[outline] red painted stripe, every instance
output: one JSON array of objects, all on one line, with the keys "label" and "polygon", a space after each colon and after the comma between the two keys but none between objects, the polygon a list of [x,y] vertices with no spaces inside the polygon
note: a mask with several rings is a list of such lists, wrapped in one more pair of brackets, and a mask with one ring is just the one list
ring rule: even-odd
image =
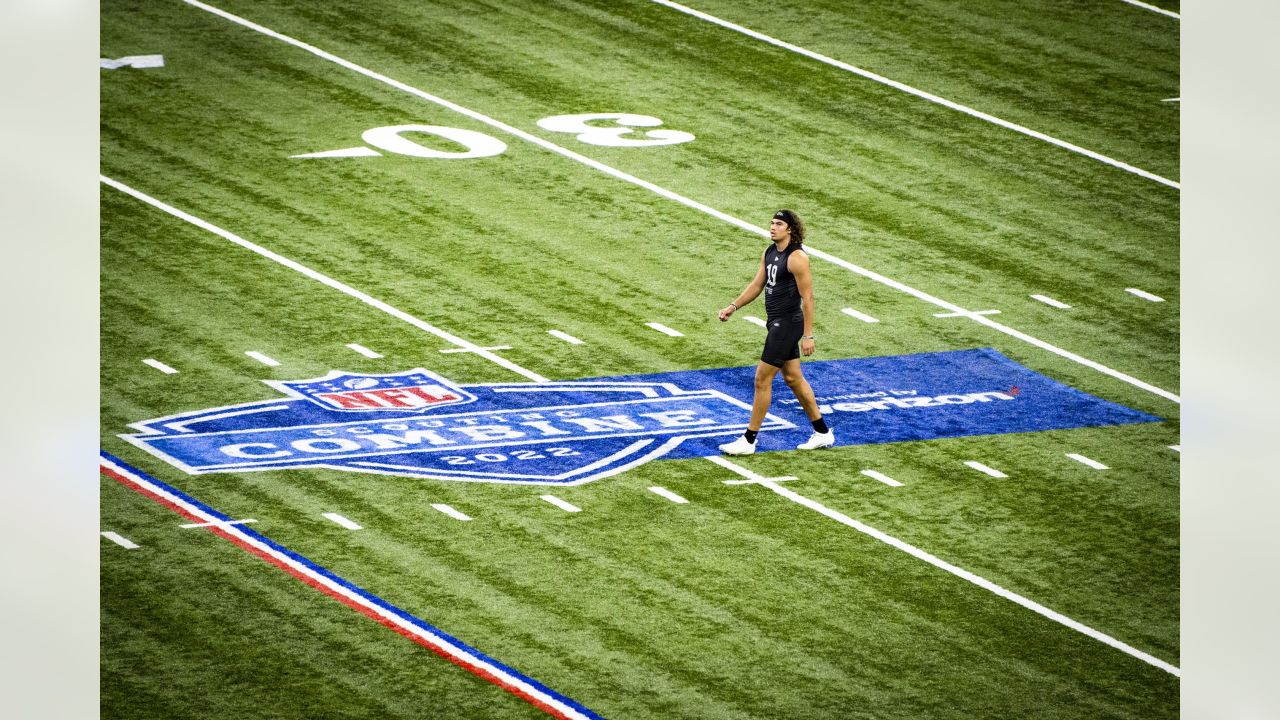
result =
[{"label": "red painted stripe", "polygon": [[[453,655],[375,611],[334,590],[315,578],[299,571],[280,559],[220,527],[210,526],[211,531],[254,555],[275,566],[307,585],[333,598],[433,652],[448,661],[528,702],[559,720],[572,720],[568,715],[519,688],[511,684],[484,668]],[[185,508],[152,491],[145,486],[103,464],[99,466],[102,473],[187,518],[200,523],[208,520],[196,515]]]}]

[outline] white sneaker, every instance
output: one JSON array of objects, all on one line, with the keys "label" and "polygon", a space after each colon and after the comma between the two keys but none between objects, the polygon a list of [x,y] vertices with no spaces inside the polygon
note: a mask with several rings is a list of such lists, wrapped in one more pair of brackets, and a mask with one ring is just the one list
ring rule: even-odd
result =
[{"label": "white sneaker", "polygon": [[808,440],[796,447],[800,450],[809,450],[834,446],[835,441],[834,434],[830,429],[825,433],[814,432]]},{"label": "white sneaker", "polygon": [[722,453],[730,455],[746,455],[754,453],[756,447],[755,443],[750,442],[743,436],[739,436],[737,439],[730,443],[720,445],[719,449]]}]

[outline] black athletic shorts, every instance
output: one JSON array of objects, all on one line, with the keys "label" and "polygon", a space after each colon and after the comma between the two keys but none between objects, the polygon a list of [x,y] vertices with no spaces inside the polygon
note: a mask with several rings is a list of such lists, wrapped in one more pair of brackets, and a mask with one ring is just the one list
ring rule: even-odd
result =
[{"label": "black athletic shorts", "polygon": [[786,361],[800,358],[799,343],[803,334],[803,311],[798,311],[793,314],[780,317],[770,317],[767,322],[767,335],[760,361],[781,368]]}]

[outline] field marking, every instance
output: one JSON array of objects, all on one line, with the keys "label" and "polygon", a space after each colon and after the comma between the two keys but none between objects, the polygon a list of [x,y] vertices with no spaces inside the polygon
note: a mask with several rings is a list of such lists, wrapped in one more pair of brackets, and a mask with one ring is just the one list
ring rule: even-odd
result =
[{"label": "field marking", "polygon": [[900,487],[904,484],[892,478],[877,471],[868,469],[863,469],[861,474],[869,477],[892,487]]},{"label": "field marking", "polygon": [[1180,453],[1181,447],[1180,445],[1169,445],[1168,448],[1175,451]]},{"label": "field marking", "polygon": [[756,316],[751,316],[749,315],[742,318],[747,321],[757,325],[761,327],[767,327],[767,322],[764,320]]},{"label": "field marking", "polygon": [[[1079,632],[1176,676],[1181,677],[1179,668],[1009,590],[973,573],[946,562],[929,553],[803,496],[767,478],[761,478],[741,484],[754,484],[762,486],[783,497],[905,552],[953,575],[1016,603],[1062,625]],[[733,465],[726,460],[722,465]]]},{"label": "field marking", "polygon": [[971,318],[977,316],[1000,314],[1001,310],[989,309],[978,311],[965,311],[941,313],[934,313],[933,317],[938,318],[961,317]]},{"label": "field marking", "polygon": [[100,535],[116,544],[121,546],[128,550],[137,549],[139,545],[124,537],[112,531],[105,531],[100,533]]},{"label": "field marking", "polygon": [[661,486],[653,486],[648,488],[649,491],[673,502],[679,504],[687,504],[689,501],[683,497]]},{"label": "field marking", "polygon": [[705,459],[723,467],[745,478],[745,480],[732,480],[722,481],[727,485],[749,484],[760,481],[781,482],[785,481],[796,480],[796,476],[787,476],[768,478],[761,476],[746,468],[726,459],[722,456],[706,456]]},{"label": "field marking", "polygon": [[[390,603],[265,536],[243,527],[234,526],[226,528],[214,528],[212,532],[285,572],[302,582],[433,652],[446,660],[526,701],[560,720],[603,720],[600,715],[562,694],[469,646],[438,628]],[[100,452],[100,472],[185,517],[194,521],[229,520],[225,515],[119,460],[105,452]]]},{"label": "field marking", "polygon": [[472,521],[471,517],[457,510],[446,504],[440,503],[431,504],[431,507],[444,514],[461,521]]},{"label": "field marking", "polygon": [[810,58],[829,65],[985,121],[1048,143],[1179,190],[1180,183],[1090,150],[941,97],[793,44],[772,37],[669,0],[651,0],[656,3],[694,17]]},{"label": "field marking", "polygon": [[129,67],[141,69],[165,67],[163,55],[157,54],[155,55],[147,55],[127,56],[114,59],[104,58],[100,58],[100,69],[114,70],[123,67]]},{"label": "field marking", "polygon": [[1171,11],[1160,8],[1138,0],[1122,0],[1120,1],[1180,20],[1180,15]]},{"label": "field marking", "polygon": [[154,358],[145,358],[142,362],[166,374],[177,374],[179,371],[164,363]]},{"label": "field marking", "polygon": [[660,323],[654,322],[647,322],[646,325],[651,328],[666,335],[673,337],[683,337],[684,334]]},{"label": "field marking", "polygon": [[445,348],[438,351],[442,353],[454,353],[475,352],[479,350],[487,351],[506,350],[512,349],[511,346],[501,345],[503,346],[482,347],[475,350],[468,348]]},{"label": "field marking", "polygon": [[375,359],[380,359],[384,357],[383,355],[369,349],[357,343],[348,343],[346,347],[368,358]]},{"label": "field marking", "polygon": [[254,519],[244,519],[240,520],[230,520],[226,521],[218,520],[205,522],[191,523],[178,526],[183,529],[203,528],[212,527],[225,527],[242,524],[254,523],[258,522]]},{"label": "field marking", "polygon": [[1140,298],[1153,302],[1165,302],[1163,298],[1137,288],[1126,288],[1126,291]]},{"label": "field marking", "polygon": [[262,353],[257,351],[246,351],[245,354],[250,357],[266,365],[274,367],[281,365],[281,363]]},{"label": "field marking", "polygon": [[543,500],[567,512],[574,513],[581,512],[582,509],[555,496],[549,494],[538,496]]},{"label": "field marking", "polygon": [[1102,463],[1079,454],[1071,453],[1067,453],[1066,456],[1091,468],[1098,470],[1107,470],[1111,468]]},{"label": "field marking", "polygon": [[976,461],[965,461],[965,465],[975,470],[977,470],[994,478],[1006,478],[1009,476],[1002,472],[984,464]]},{"label": "field marking", "polygon": [[583,341],[573,336],[559,330],[552,329],[547,331],[552,336],[574,345],[580,345],[585,344]]},{"label": "field marking", "polygon": [[1167,99],[1163,99],[1162,102],[1179,102],[1180,104],[1180,98],[1169,98]]},{"label": "field marking", "polygon": [[100,182],[136,198],[165,212],[291,269],[455,345],[473,350],[477,355],[536,382],[549,382],[549,379],[522,367],[504,358],[482,349],[470,342],[427,323],[363,292],[288,258],[242,238],[237,235],[156,199],[116,180],[100,175]]},{"label": "field marking", "polygon": [[362,526],[340,514],[331,512],[321,514],[323,517],[349,530],[362,530]]},{"label": "field marking", "polygon": [[876,318],[858,311],[852,308],[843,308],[840,312],[855,318],[867,323],[876,323],[881,322]]},{"label": "field marking", "polygon": [[1072,306],[1044,295],[1036,294],[1032,294],[1030,297],[1041,302],[1060,309],[1070,309]]},{"label": "field marking", "polygon": [[[765,238],[770,237],[769,231],[672,191],[555,144],[498,120],[380,74],[310,45],[196,0],[182,0],[186,3],[263,34],[304,50],[309,53],[510,134],[550,151],[637,186]],[[1170,392],[982,316],[972,316],[975,322],[1180,404],[1179,396]],[[964,312],[963,308],[907,285],[807,245],[808,254],[939,307],[957,312]],[[510,369],[519,367],[495,355],[487,358]],[[520,368],[517,372],[533,378],[532,372]],[[461,345],[465,342],[456,338],[450,342]],[[537,382],[548,381],[544,377]]]}]

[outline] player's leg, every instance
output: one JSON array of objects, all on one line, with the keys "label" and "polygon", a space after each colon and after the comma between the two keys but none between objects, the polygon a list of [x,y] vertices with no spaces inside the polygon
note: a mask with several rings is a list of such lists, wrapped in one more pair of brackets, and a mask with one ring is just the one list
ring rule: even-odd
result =
[{"label": "player's leg", "polygon": [[752,454],[755,450],[756,436],[768,411],[771,401],[773,380],[781,368],[762,361],[757,364],[755,376],[752,409],[747,431],[732,442],[720,445],[719,449],[726,454],[735,455]]},{"label": "player's leg", "polygon": [[797,446],[797,449],[807,450],[833,446],[835,441],[834,433],[827,427],[819,409],[813,392],[801,370],[799,359],[790,359],[781,368],[784,380],[799,401],[811,423],[814,431],[809,439]]}]

